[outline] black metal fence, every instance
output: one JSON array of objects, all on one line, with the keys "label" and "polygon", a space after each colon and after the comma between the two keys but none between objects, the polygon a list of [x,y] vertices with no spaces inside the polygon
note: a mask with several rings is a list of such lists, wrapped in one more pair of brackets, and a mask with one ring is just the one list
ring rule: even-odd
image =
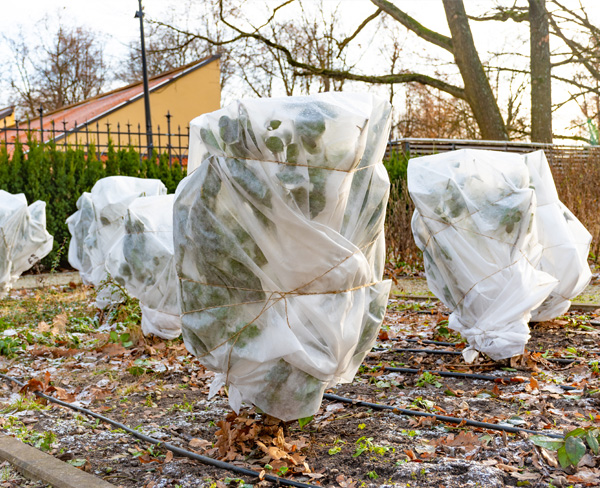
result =
[{"label": "black metal fence", "polygon": [[[30,141],[49,143],[54,143],[57,148],[82,147],[87,153],[92,145],[99,160],[106,155],[110,144],[117,150],[132,147],[138,151],[141,157],[148,155],[146,132],[142,128],[140,123],[135,124],[127,123],[123,125],[106,123],[101,126],[98,122],[79,124],[75,121],[71,126],[64,120],[57,124],[54,119],[44,123],[43,114],[33,124],[29,119],[25,122],[16,121],[14,125],[7,126],[6,119],[0,130],[0,144],[5,144],[11,153],[16,144],[21,144],[26,152],[29,148]],[[153,149],[160,154],[167,153],[170,166],[175,159],[183,164],[187,163],[189,140],[189,126],[182,129],[179,124],[175,130],[171,125],[171,113],[166,113],[166,132],[162,131],[160,125],[156,125],[156,131],[152,133]]]},{"label": "black metal fence", "polygon": [[[58,148],[83,147],[87,154],[92,143],[98,159],[106,155],[110,144],[117,150],[132,147],[138,151],[141,157],[147,155],[146,132],[142,128],[140,123],[115,124],[105,123],[103,128],[98,122],[78,125],[76,120],[69,129],[67,121],[56,124],[54,119],[44,125],[43,112],[33,125],[29,120],[25,122],[16,121],[14,125],[7,126],[6,119],[0,130],[0,144],[4,143],[10,151],[19,142],[27,152],[30,140],[53,142]],[[543,149],[551,165],[559,165],[565,162],[587,162],[591,160],[600,160],[600,146],[581,146],[500,141],[410,138],[392,140],[388,143],[387,154],[394,150],[405,153],[408,157],[421,156],[469,148],[524,153]],[[166,122],[166,132],[161,131],[161,126],[157,125],[156,130],[153,134],[154,149],[160,154],[168,153],[169,165],[175,159],[183,164],[187,164],[189,141],[189,126],[182,129],[179,124],[176,130],[171,127],[171,113],[165,114]]]}]

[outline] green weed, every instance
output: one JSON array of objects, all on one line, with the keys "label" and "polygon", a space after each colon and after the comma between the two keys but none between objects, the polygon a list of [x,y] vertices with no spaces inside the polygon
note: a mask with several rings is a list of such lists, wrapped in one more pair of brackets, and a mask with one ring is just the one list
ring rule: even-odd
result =
[{"label": "green weed", "polygon": [[422,387],[428,384],[435,386],[437,389],[443,386],[439,380],[441,379],[439,376],[426,371],[421,374],[421,375],[416,382],[416,386]]}]

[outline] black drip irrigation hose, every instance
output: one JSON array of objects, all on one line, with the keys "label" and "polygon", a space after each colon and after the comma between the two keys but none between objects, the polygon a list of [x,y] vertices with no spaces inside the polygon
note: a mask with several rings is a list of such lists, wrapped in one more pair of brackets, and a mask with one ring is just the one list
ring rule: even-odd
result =
[{"label": "black drip irrigation hose", "polygon": [[[434,370],[428,370],[413,368],[407,368],[387,367],[382,368],[386,371],[413,374],[421,374],[426,372],[444,377],[462,378],[479,380],[492,381],[499,383],[514,383],[516,380],[512,377],[503,377],[491,375],[468,373]],[[563,390],[570,391],[580,390],[582,389],[567,385],[559,385]]]},{"label": "black drip irrigation hose", "polygon": [[447,346],[455,346],[460,343],[458,343],[429,340],[413,339],[396,339],[396,341],[410,342],[413,343],[431,344]]},{"label": "black drip irrigation hose", "polygon": [[[390,349],[382,348],[374,348],[375,350],[382,351],[387,351],[397,353],[424,353],[429,354],[452,355],[461,355],[463,351],[445,350],[417,349],[413,348],[400,349],[396,348]],[[575,362],[580,362],[576,359],[554,358],[544,358],[548,361],[558,363],[571,364]]]},{"label": "black drip irrigation hose", "polygon": [[378,410],[389,410],[394,413],[412,416],[417,416],[434,418],[439,421],[463,425],[468,425],[474,427],[492,430],[504,431],[511,433],[516,433],[523,432],[532,434],[543,435],[550,438],[563,439],[564,435],[549,433],[528,429],[484,422],[470,420],[470,419],[447,416],[424,412],[405,409],[383,404],[379,404],[356,400],[332,394],[325,393],[323,398],[333,401],[346,403]]},{"label": "black drip irrigation hose", "polygon": [[[440,350],[424,349],[408,348],[404,349],[398,348],[388,348],[377,347],[372,350],[379,351],[384,351],[398,353],[424,353],[429,354],[452,355],[461,355],[463,351],[449,350]],[[461,343],[442,342],[440,341],[423,340],[423,341],[415,339],[401,339],[402,341],[445,346],[456,346]],[[570,364],[581,361],[578,359],[552,358],[545,358],[547,361],[566,364]]]},{"label": "black drip irrigation hose", "polygon": [[397,348],[390,349],[382,348],[372,348],[377,351],[383,351],[397,353],[422,353],[429,354],[452,355],[461,355],[462,353],[461,351],[441,350],[428,349],[406,348],[401,349]]},{"label": "black drip irrigation hose", "polygon": [[[194,453],[180,448],[169,443],[161,441],[152,437],[141,433],[121,423],[82,407],[66,402],[60,400],[35,390],[34,394],[39,397],[68,408],[78,411],[107,423],[125,431],[131,435],[139,439],[149,443],[162,446],[178,455],[196,460],[204,464],[233,472],[237,474],[253,477],[275,483],[282,486],[290,486],[298,488],[323,488],[318,486],[295,481],[267,474],[265,474],[262,478],[258,472]],[[12,377],[0,373],[0,378],[14,383],[22,387],[26,386],[25,384]]]}]

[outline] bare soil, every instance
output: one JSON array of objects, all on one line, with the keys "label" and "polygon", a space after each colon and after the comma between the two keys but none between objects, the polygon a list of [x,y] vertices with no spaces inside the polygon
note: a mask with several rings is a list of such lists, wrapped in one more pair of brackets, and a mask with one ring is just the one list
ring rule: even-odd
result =
[{"label": "bare soil", "polygon": [[[23,348],[0,356],[0,371],[64,400],[81,405],[166,442],[230,463],[306,483],[344,488],[393,486],[398,487],[579,487],[600,486],[600,458],[589,450],[576,467],[561,469],[554,451],[533,445],[528,434],[508,434],[325,400],[313,420],[301,428],[298,422],[283,423],[245,407],[238,416],[231,412],[224,389],[209,401],[207,392],[213,375],[187,352],[181,340],[167,341],[139,334],[139,310],[132,303],[99,317],[93,307],[93,290],[74,285],[40,290],[15,292],[0,304],[0,338],[19,340]],[[463,345],[443,346],[410,342],[406,339],[458,342],[460,338],[447,329],[448,310],[437,303],[419,303],[392,297],[376,348],[366,359],[353,382],[330,390],[337,395],[396,407],[555,433],[600,425],[599,328],[598,313],[570,313],[551,322],[532,325],[532,335],[526,355],[497,363],[481,356],[473,365],[465,365],[462,356],[391,351],[420,348],[460,351]],[[164,447],[147,444],[111,426],[61,406],[37,404],[31,394],[24,396],[15,385],[0,381],[0,429],[119,486],[152,488],[183,487],[267,486],[271,483],[214,468],[170,453]],[[515,377],[512,381],[496,382],[424,374],[426,370],[446,370]],[[419,374],[391,372],[385,367],[418,368]],[[0,478],[0,487],[22,486]],[[577,360],[571,364],[550,361],[557,358]],[[575,386],[575,391],[564,391],[559,385]]]}]

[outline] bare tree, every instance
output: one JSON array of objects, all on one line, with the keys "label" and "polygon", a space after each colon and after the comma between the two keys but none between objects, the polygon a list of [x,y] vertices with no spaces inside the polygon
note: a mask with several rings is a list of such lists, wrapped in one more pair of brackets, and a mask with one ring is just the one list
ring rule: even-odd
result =
[{"label": "bare tree", "polygon": [[[197,52],[218,51],[222,56],[222,66],[225,70],[228,82],[235,86],[236,93],[245,92],[259,97],[270,96],[276,91],[289,95],[314,91],[340,90],[345,82],[318,73],[301,74],[290,68],[286,54],[275,46],[267,44],[250,36],[239,36],[221,17],[233,22],[242,22],[247,20],[239,7],[243,2],[239,0],[234,0],[225,5],[219,0],[209,0],[207,9],[214,8],[210,14],[205,11],[198,21],[190,20],[198,17],[191,13],[184,16],[185,20],[181,26],[181,12],[162,20],[150,19],[153,30],[149,37],[150,64],[165,69],[164,57],[179,64],[183,62],[181,55],[190,51],[190,47],[194,46]],[[286,45],[301,59],[322,69],[348,69],[345,53],[338,52],[339,42],[335,39],[340,29],[339,20],[340,12],[327,12],[321,0],[315,8],[305,9],[302,0],[297,0],[301,10],[293,22],[278,22],[273,18],[262,27],[268,37],[278,45]],[[189,29],[188,24],[194,24],[194,30]],[[172,52],[179,55],[169,57]],[[129,80],[134,77],[120,77]],[[237,42],[230,41],[233,36]],[[127,73],[134,72],[128,68]],[[133,54],[132,59],[139,55]],[[208,16],[211,20],[206,22]]]},{"label": "bare tree", "polygon": [[8,75],[6,82],[13,95],[11,98],[12,103],[16,106],[18,112],[34,114],[39,105],[40,94],[34,79],[35,71],[29,46],[23,40],[24,36],[21,28],[14,38],[3,36],[3,40],[9,48],[12,54],[12,58],[10,62],[5,62],[1,68],[4,73]]},{"label": "bare tree", "polygon": [[[193,39],[180,30],[168,29],[148,17],[146,32],[146,52],[148,71],[149,76],[154,76],[188,64],[208,56],[221,53],[221,69],[222,77],[221,82],[224,86],[230,74],[228,50],[224,48],[219,48],[198,38]],[[185,18],[187,28],[188,23],[194,22],[195,28],[206,35],[218,40],[223,37],[223,32],[218,21],[218,10],[215,4],[215,0],[209,0],[202,4],[202,8],[198,11],[195,4],[190,1],[179,3],[176,8],[163,13],[162,16],[166,18],[165,23],[173,24]],[[138,38],[130,42],[128,46],[128,54],[116,74],[116,78],[127,83],[139,82],[142,78],[141,44]],[[228,14],[235,15],[235,11],[231,10]]]},{"label": "bare tree", "polygon": [[[500,5],[495,5],[490,14],[470,18],[476,21],[498,21],[505,22],[511,20],[518,23],[523,22],[529,22],[529,42],[530,46],[529,67],[529,72],[531,91],[531,127],[530,134],[532,142],[540,142],[551,143],[553,138],[552,125],[551,68],[549,22],[550,16],[546,8],[546,0],[528,0],[528,6],[518,6],[516,0],[510,8]],[[509,71],[511,85],[514,80],[515,71],[511,68],[499,67],[499,71]],[[516,107],[512,105],[507,112],[507,125],[509,125],[510,109]],[[509,99],[509,103],[515,101]]]},{"label": "bare tree", "polygon": [[596,138],[594,134],[600,124],[600,29],[596,22],[592,21],[581,4],[577,7],[570,8],[561,0],[549,0],[549,5],[555,8],[549,17],[550,32],[563,43],[565,49],[558,55],[558,59],[553,64],[557,72],[562,68],[568,68],[571,73],[565,77],[553,73],[553,77],[570,86],[570,97],[567,102],[573,100],[577,103],[585,120],[574,120],[575,128],[578,128],[579,135],[574,138],[587,141]]},{"label": "bare tree", "polygon": [[532,142],[552,143],[552,109],[551,86],[552,82],[551,73],[549,17],[545,4],[545,0],[529,0],[530,46],[531,92],[531,138]]},{"label": "bare tree", "polygon": [[47,40],[32,46],[23,34],[13,38],[4,38],[13,54],[13,62],[8,68],[10,86],[16,97],[17,106],[23,114],[36,115],[41,104],[46,112],[81,101],[99,94],[107,85],[109,69],[104,60],[102,45],[96,33],[84,27],[67,28],[61,25],[52,34],[46,23],[47,36],[40,37]]},{"label": "bare tree", "polygon": [[[442,79],[415,72],[392,73],[384,75],[367,75],[359,73],[355,70],[321,65],[313,59],[303,59],[288,46],[279,43],[261,32],[261,27],[248,30],[240,27],[223,15],[223,1],[221,0],[221,20],[236,34],[226,42],[233,42],[249,38],[257,40],[285,55],[287,63],[303,76],[320,76],[335,80],[349,80],[383,84],[415,82],[437,88],[469,103],[483,137],[490,139],[507,139],[507,134],[501,114],[473,42],[462,0],[444,0],[444,7],[452,35],[448,37],[428,29],[387,0],[371,0],[378,8],[373,14],[365,19],[349,37],[335,36],[344,40],[336,43],[337,55],[330,58],[338,59],[350,43],[370,22],[384,12],[423,39],[453,54],[464,83],[464,87],[457,86]],[[295,0],[287,0],[274,10],[273,18],[276,11]]]},{"label": "bare tree", "polygon": [[[250,65],[254,65],[260,56],[256,56],[257,43],[251,47],[249,42],[234,45],[221,42],[228,34],[228,30],[219,20],[219,0],[206,0],[200,3],[189,0],[179,3],[169,11],[147,14],[146,49],[148,72],[151,77],[216,54],[220,55],[220,79],[222,94],[224,98],[231,85],[235,85],[235,78],[247,78],[248,87],[258,83],[250,69]],[[116,74],[116,78],[127,83],[139,82],[142,78],[141,46],[138,39],[129,43],[127,55]],[[226,15],[236,19],[240,16],[236,3],[226,10]],[[194,26],[197,36],[189,36],[190,25]],[[209,37],[214,42],[208,42]],[[157,17],[163,19],[158,22]],[[253,61],[249,64],[249,58]]]},{"label": "bare tree", "polygon": [[[445,35],[428,28],[389,0],[371,0],[375,10],[346,34],[336,25],[319,20],[320,36],[311,31],[311,24],[293,22],[301,32],[286,36],[284,23],[276,21],[283,9],[296,5],[303,11],[309,0],[281,0],[260,25],[254,25],[241,15],[232,15],[231,3],[240,0],[212,0],[219,7],[218,17],[226,35],[217,38],[209,33],[162,24],[164,28],[176,30],[189,40],[198,39],[223,49],[238,53],[236,60],[245,80],[254,84],[254,94],[271,93],[271,81],[256,74],[254,67],[268,76],[289,80],[305,79],[312,83],[317,80],[324,90],[338,87],[347,81],[389,86],[391,97],[397,84],[418,84],[432,89],[434,94],[444,93],[458,101],[466,102],[482,138],[502,140],[512,137],[530,136],[535,142],[550,142],[552,138],[552,112],[568,100],[552,104],[552,80],[569,83],[578,90],[573,99],[586,93],[600,93],[593,83],[586,83],[581,76],[561,76],[560,68],[574,63],[583,67],[589,77],[600,80],[600,31],[587,16],[583,8],[569,10],[562,4],[563,0],[515,0],[510,8],[494,3],[491,14],[468,18],[463,0],[443,0],[442,4],[451,35]],[[380,42],[380,37],[372,36],[373,26],[383,24],[382,19],[404,28],[409,33],[439,50],[441,60],[451,57],[452,61],[434,73],[433,64],[420,69],[399,56],[399,43],[395,44],[386,64],[379,65],[379,73],[366,72],[358,63],[349,62],[348,49],[358,44],[358,51],[362,50],[359,39],[368,32],[371,36],[368,43]],[[493,70],[486,60],[481,60],[471,32],[469,21],[514,21],[528,24],[530,51],[527,56],[529,66],[517,67],[500,64]],[[567,35],[561,26],[569,23],[590,34],[585,42]],[[550,57],[550,37],[561,40]],[[243,46],[254,55],[247,58],[235,46]],[[525,92],[531,95],[531,103],[522,103]],[[344,16],[344,3],[336,16]],[[262,54],[272,55],[271,61],[266,61]],[[502,84],[502,88],[492,86],[494,81]],[[523,54],[516,52],[506,54],[516,57]],[[530,80],[529,85],[524,84],[525,76]],[[293,93],[286,85],[286,93]],[[510,92],[506,99],[507,85]],[[286,68],[290,74],[284,75]]]},{"label": "bare tree", "polygon": [[474,120],[473,114],[468,104],[463,100],[457,100],[441,90],[435,89],[425,85],[413,83],[409,85],[404,106],[404,111],[399,116],[392,129],[393,137],[424,138],[442,138],[475,139],[482,137]]}]

